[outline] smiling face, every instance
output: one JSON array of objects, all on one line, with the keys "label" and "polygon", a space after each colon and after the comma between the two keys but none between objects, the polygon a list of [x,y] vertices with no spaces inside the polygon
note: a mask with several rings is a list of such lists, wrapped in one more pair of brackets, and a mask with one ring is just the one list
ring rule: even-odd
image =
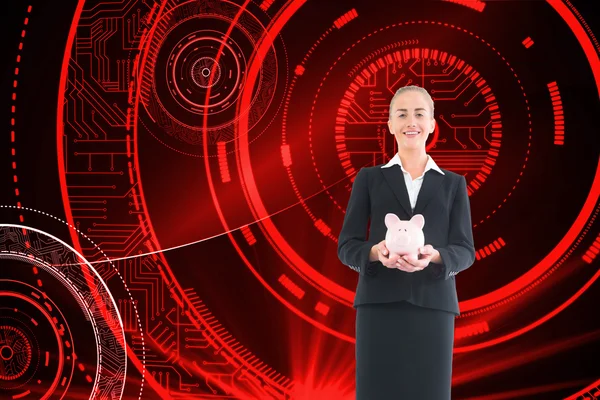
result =
[{"label": "smiling face", "polygon": [[395,137],[398,144],[399,150],[421,150],[425,151],[425,146],[428,135],[434,131],[435,123],[433,116],[431,104],[423,93],[413,90],[407,90],[396,96],[392,103],[388,126],[391,132]]}]

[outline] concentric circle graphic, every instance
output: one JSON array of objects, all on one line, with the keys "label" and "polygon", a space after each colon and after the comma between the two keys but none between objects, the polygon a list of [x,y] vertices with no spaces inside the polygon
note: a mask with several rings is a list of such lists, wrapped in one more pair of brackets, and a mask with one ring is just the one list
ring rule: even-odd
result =
[{"label": "concentric circle graphic", "polygon": [[14,380],[22,376],[29,368],[32,358],[32,349],[31,342],[21,330],[11,326],[0,326],[0,380]]},{"label": "concentric circle graphic", "polygon": [[[219,81],[221,77],[222,69],[219,64],[215,65],[215,59],[208,57],[202,57],[194,62],[192,66],[191,76],[195,84],[199,86],[204,89],[209,88],[209,81],[213,81],[211,82],[210,87],[214,86]],[[215,77],[211,78],[211,74],[215,74]]]},{"label": "concentric circle graphic", "polygon": [[[244,61],[235,56],[241,53],[241,49],[232,42],[224,44],[225,53],[219,63],[215,65],[216,57],[216,50],[222,43],[209,36],[200,36],[195,32],[181,39],[173,48],[168,58],[167,68],[168,72],[165,79],[155,80],[156,86],[166,82],[168,92],[182,108],[188,107],[189,111],[201,115],[205,112],[217,114],[223,112],[234,104],[236,90],[239,90],[245,65]],[[208,88],[209,79],[212,82],[210,86],[220,94],[214,96],[208,105],[204,104],[206,92],[200,89]],[[226,64],[232,59],[231,65]],[[158,100],[162,97],[159,92]],[[216,35],[219,32],[212,32]]]},{"label": "concentric circle graphic", "polygon": [[[12,307],[0,307],[0,318],[3,324],[3,331],[7,333],[6,342],[11,351],[7,352],[4,346],[3,363],[3,373],[0,382],[1,388],[14,396],[27,395],[34,387],[36,393],[42,393],[45,397],[55,396],[59,398],[65,396],[74,377],[75,367],[74,349],[75,345],[71,331],[62,311],[51,298],[33,286],[20,281],[2,279],[3,289],[0,293],[1,302]],[[18,335],[18,339],[12,343],[10,333]],[[59,382],[65,383],[59,386]]]},{"label": "concentric circle graphic", "polygon": [[[17,398],[63,398],[68,395],[70,386],[76,373],[83,373],[90,399],[120,397],[123,392],[127,363],[123,325],[115,303],[98,273],[77,253],[65,243],[46,233],[29,227],[14,225],[0,225],[0,255],[0,262],[3,270],[0,293],[1,302],[0,313],[0,386],[5,393]],[[44,242],[46,246],[31,245]]]},{"label": "concentric circle graphic", "polygon": [[[271,121],[258,125],[269,109],[280,100],[276,94],[282,91],[277,87],[286,84],[286,68],[281,62],[274,46],[259,60],[261,65],[258,79],[252,86],[252,102],[243,108],[239,108],[239,96],[246,83],[246,72],[249,60],[257,55],[254,50],[258,41],[265,33],[267,20],[260,10],[253,12],[246,8],[241,11],[243,16],[226,39],[223,35],[240,9],[234,2],[205,2],[203,8],[199,8],[194,0],[180,3],[165,11],[157,25],[149,45],[157,50],[150,52],[141,77],[141,100],[144,112],[140,114],[141,126],[161,141],[174,148],[198,154],[199,150],[194,147],[202,144],[201,122],[203,115],[209,114],[209,144],[213,145],[230,142],[235,136],[235,124],[240,115],[247,115],[252,127],[258,127],[253,137],[257,138]],[[209,87],[211,91],[210,100],[206,103],[206,94]],[[218,49],[222,49],[221,54],[217,55]]]}]

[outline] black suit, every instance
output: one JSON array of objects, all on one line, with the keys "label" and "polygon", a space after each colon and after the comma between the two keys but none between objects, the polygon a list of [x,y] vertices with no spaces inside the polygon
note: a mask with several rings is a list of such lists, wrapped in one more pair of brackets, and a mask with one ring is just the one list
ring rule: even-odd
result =
[{"label": "black suit", "polygon": [[[447,311],[459,314],[454,275],[470,267],[475,259],[469,201],[464,177],[446,170],[443,175],[432,169],[425,174],[414,212],[412,212],[407,191],[400,166],[386,168],[376,167],[362,168],[356,175],[338,243],[338,256],[343,263],[360,272],[354,305],[408,301],[415,305]],[[409,220],[414,214],[422,214],[425,219],[424,232],[425,242],[438,250],[443,261],[442,265],[432,263],[422,271],[411,273],[385,267],[378,261],[369,263],[369,253],[372,246],[384,239],[387,230],[384,220],[386,213],[394,213],[402,220]],[[370,231],[367,237],[370,218]]]},{"label": "black suit", "polygon": [[[338,255],[341,262],[360,272],[354,304],[357,309],[356,328],[356,397],[360,400],[451,400],[452,355],[454,336],[454,318],[459,312],[454,275],[472,265],[475,259],[468,193],[464,177],[445,170],[443,175],[432,168],[425,174],[413,213],[402,171],[398,164],[387,168],[379,166],[361,169],[355,179],[338,244]],[[443,264],[431,264],[422,271],[409,273],[396,269],[388,269],[379,262],[369,262],[370,247],[384,239],[387,229],[383,221],[387,213],[394,213],[402,220],[408,220],[415,214],[422,214],[425,219],[424,232],[425,242],[439,251]]]}]

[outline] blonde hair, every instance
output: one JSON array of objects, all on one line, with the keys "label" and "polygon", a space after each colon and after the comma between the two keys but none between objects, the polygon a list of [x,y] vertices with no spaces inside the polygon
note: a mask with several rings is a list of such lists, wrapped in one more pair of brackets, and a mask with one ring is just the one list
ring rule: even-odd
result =
[{"label": "blonde hair", "polygon": [[415,85],[408,85],[410,86],[405,86],[398,89],[395,93],[391,100],[389,108],[389,116],[391,119],[392,111],[392,106],[396,98],[403,93],[409,91],[414,91],[419,92],[425,96],[426,100],[430,103],[431,113],[432,119],[434,115],[434,104],[433,100],[431,96],[426,89]]}]

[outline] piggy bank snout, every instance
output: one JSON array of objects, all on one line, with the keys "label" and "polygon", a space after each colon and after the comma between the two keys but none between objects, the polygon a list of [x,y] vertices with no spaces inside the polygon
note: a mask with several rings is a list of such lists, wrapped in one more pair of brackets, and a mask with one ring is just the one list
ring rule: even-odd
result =
[{"label": "piggy bank snout", "polygon": [[413,240],[413,235],[410,230],[406,229],[400,229],[396,230],[393,230],[389,233],[391,233],[391,241],[395,244],[399,246],[408,246]]},{"label": "piggy bank snout", "polygon": [[401,230],[393,233],[393,236],[392,241],[399,245],[403,245],[402,246],[410,244],[411,240],[411,235],[405,230]]}]

